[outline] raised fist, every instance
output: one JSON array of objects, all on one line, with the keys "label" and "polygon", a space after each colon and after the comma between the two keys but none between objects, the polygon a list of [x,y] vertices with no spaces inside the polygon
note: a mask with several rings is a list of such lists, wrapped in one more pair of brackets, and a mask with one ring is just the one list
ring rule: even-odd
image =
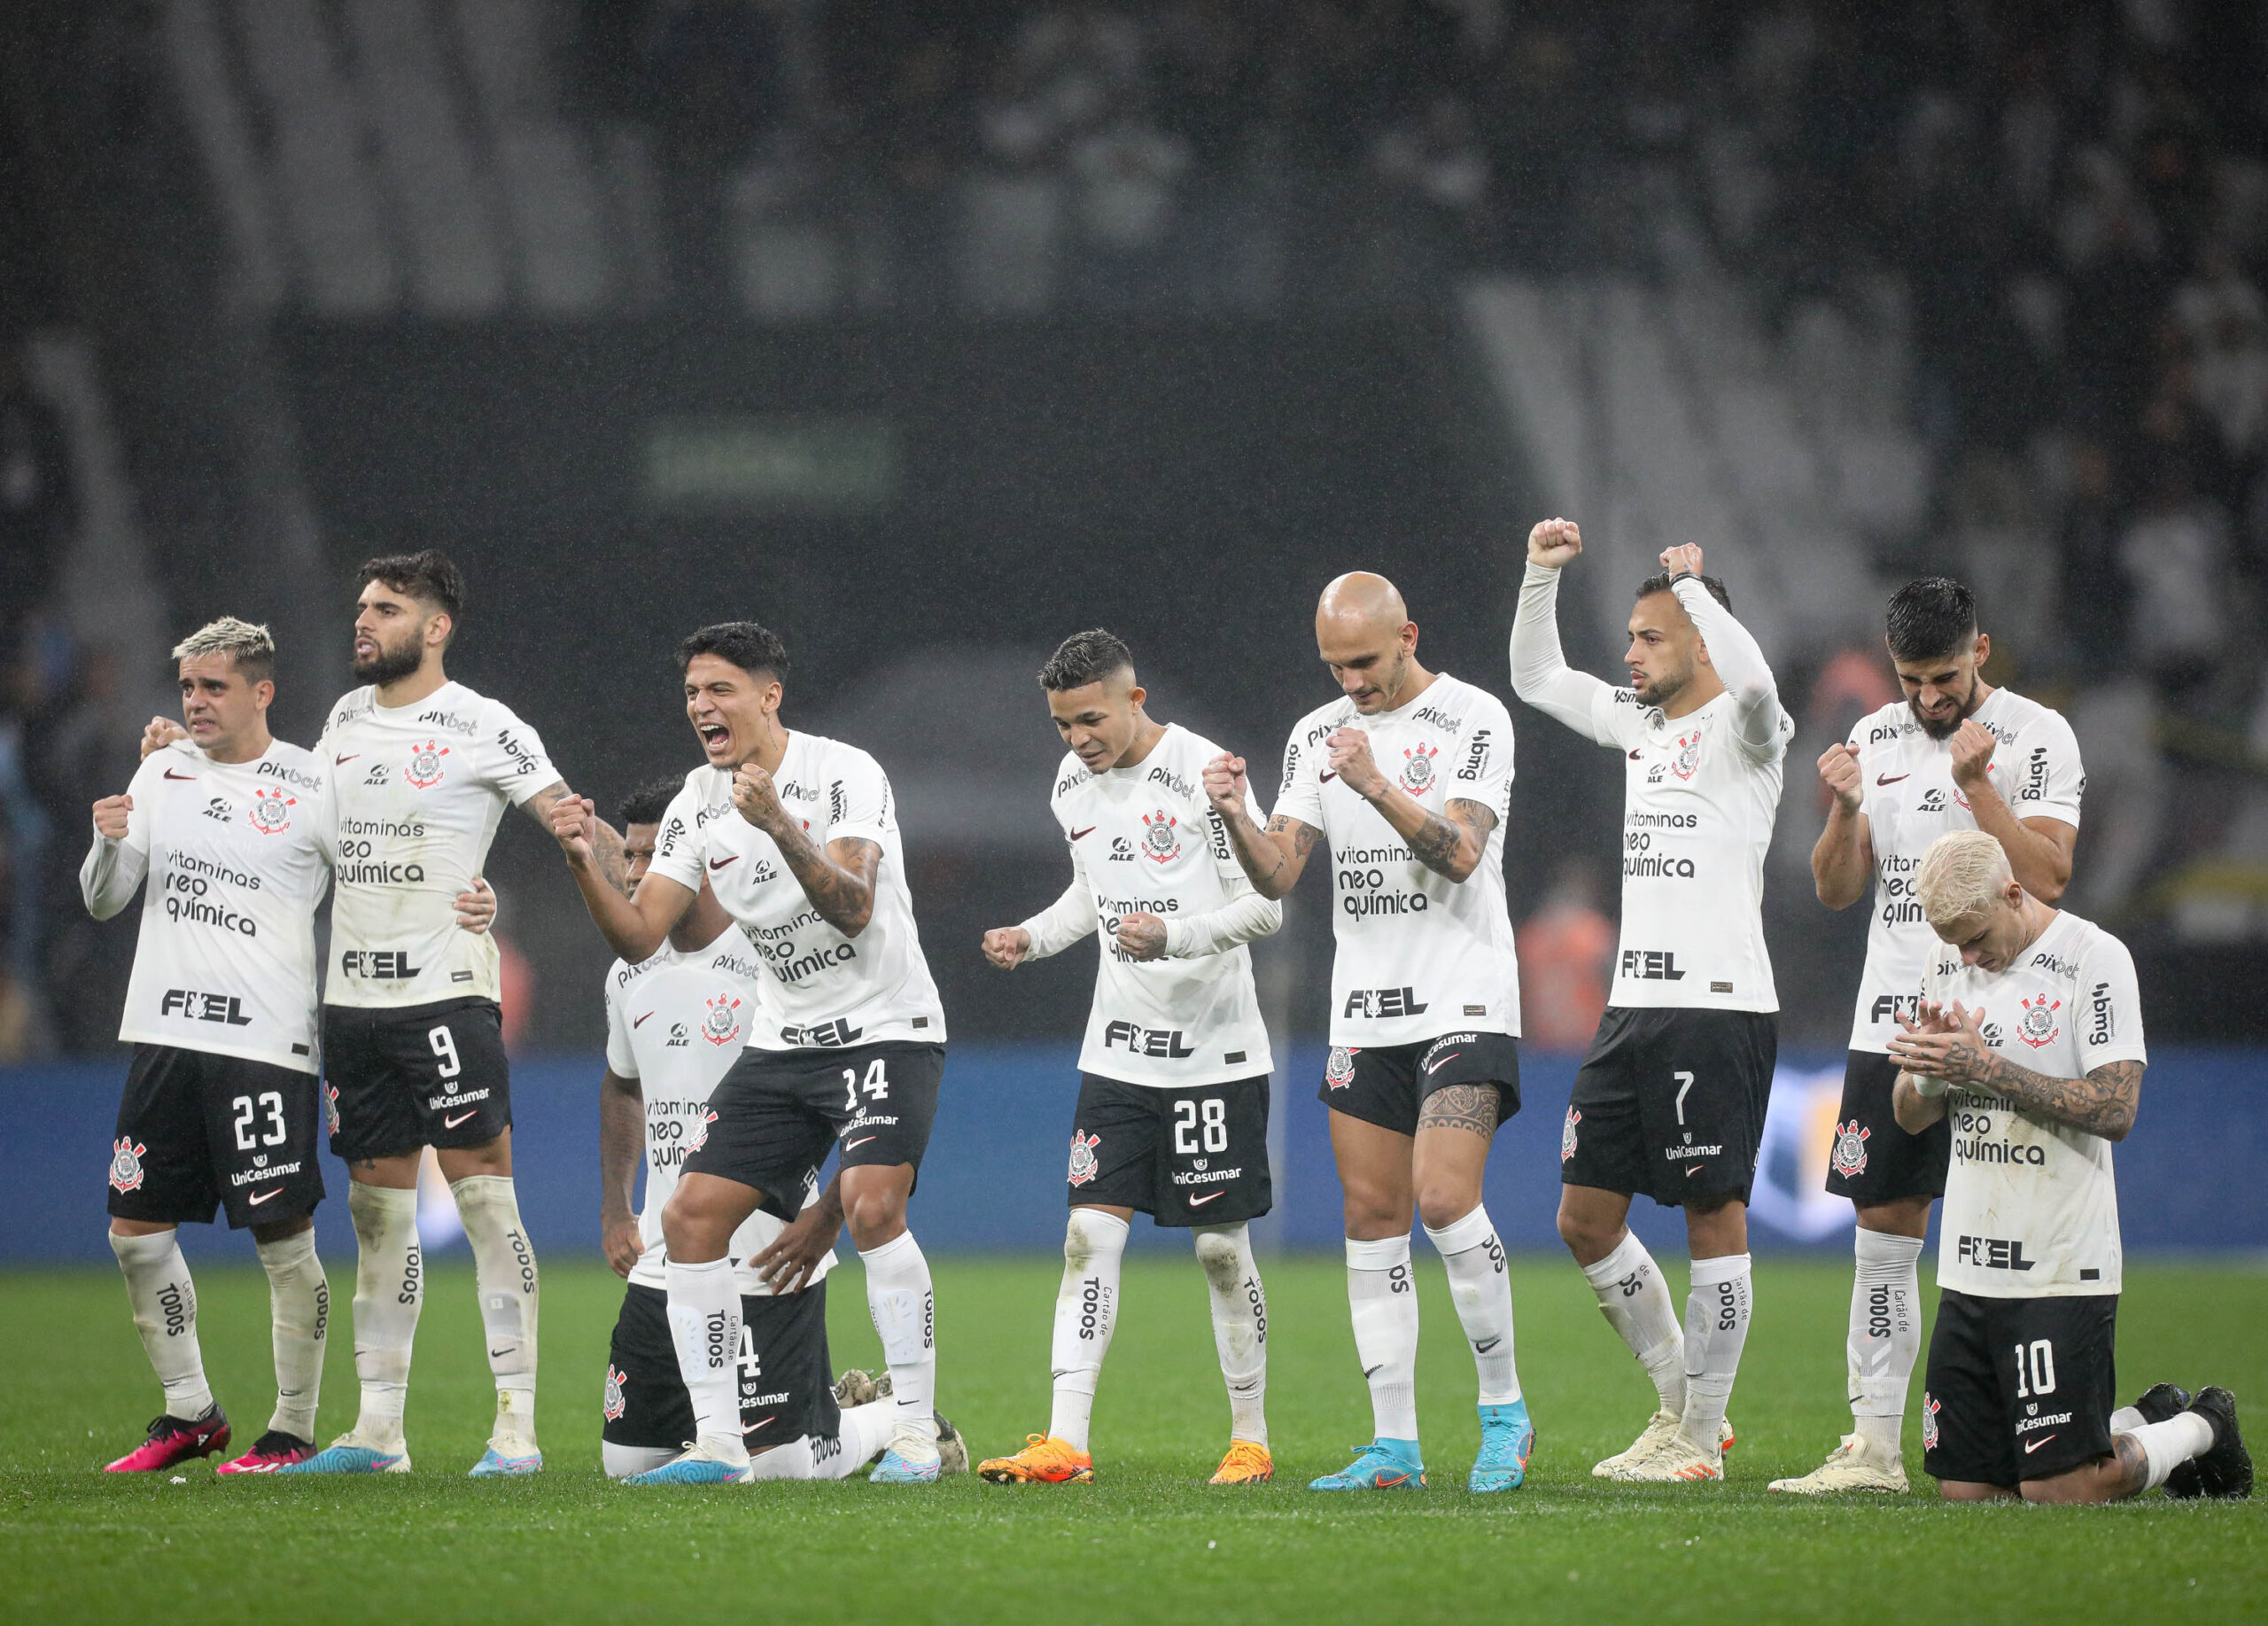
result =
[{"label": "raised fist", "polygon": [[1532,528],[1527,540],[1527,559],[1530,564],[1553,569],[1560,568],[1581,552],[1583,546],[1576,522],[1563,518],[1552,518],[1539,523]]}]

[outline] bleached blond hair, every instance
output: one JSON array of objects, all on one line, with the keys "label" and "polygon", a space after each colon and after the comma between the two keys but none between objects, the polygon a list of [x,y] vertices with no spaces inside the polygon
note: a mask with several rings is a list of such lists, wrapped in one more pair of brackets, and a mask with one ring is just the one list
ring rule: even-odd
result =
[{"label": "bleached blond hair", "polygon": [[2013,877],[2009,863],[1998,840],[1984,831],[1972,829],[1951,832],[1938,837],[1924,852],[1915,880],[1915,892],[1927,920],[1935,927],[1990,912]]},{"label": "bleached blond hair", "polygon": [[272,680],[276,649],[269,627],[224,616],[207,624],[178,643],[171,652],[175,661],[220,653],[230,657],[235,667],[253,681]]}]

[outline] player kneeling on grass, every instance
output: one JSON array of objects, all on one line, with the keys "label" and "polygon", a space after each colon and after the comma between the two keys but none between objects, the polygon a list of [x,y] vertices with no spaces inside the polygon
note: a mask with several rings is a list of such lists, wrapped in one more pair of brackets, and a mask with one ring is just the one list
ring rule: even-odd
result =
[{"label": "player kneeling on grass", "polygon": [[1001,969],[1061,951],[1100,929],[1101,958],[1081,1066],[1068,1175],[1070,1210],[1052,1345],[1053,1397],[1050,1428],[1014,1455],[982,1462],[979,1474],[995,1483],[1090,1482],[1089,1420],[1118,1309],[1121,1266],[1133,1212],[1149,1212],[1159,1225],[1190,1228],[1209,1288],[1216,1347],[1231,1404],[1231,1447],[1210,1483],[1251,1485],[1273,1477],[1264,1414],[1267,1307],[1247,1226],[1271,1206],[1267,1133],[1271,1056],[1245,944],[1280,926],[1281,906],[1257,895],[1241,870],[1200,780],[1218,748],[1185,729],[1149,719],[1126,645],[1099,629],[1068,638],[1038,674],[1056,727],[1071,751],[1058,771],[1051,809],[1066,830],[1074,877],[1054,906],[1019,925],[986,933],[983,952]]},{"label": "player kneeling on grass", "polygon": [[[600,1097],[603,1249],[610,1265],[629,1282],[613,1335],[604,1383],[602,1455],[607,1474],[622,1479],[673,1462],[697,1428],[670,1332],[663,1215],[689,1144],[703,1125],[713,1088],[740,1055],[764,969],[705,883],[658,952],[638,966],[615,962],[606,981],[607,1064]],[[741,1298],[742,1330],[735,1360],[742,1431],[756,1480],[844,1478],[882,1451],[897,1427],[897,1409],[863,1373],[830,1389],[824,1285],[842,1213],[831,1202],[823,1214],[811,1196],[796,1237],[778,1248],[789,1226],[761,1210],[749,1216],[729,1242]],[[665,779],[636,790],[621,806],[626,892],[644,878],[678,782]],[[629,1205],[641,1153],[647,1176],[643,1211]],[[940,1428],[940,1448],[967,1459],[948,1425]],[[758,1274],[758,1262],[778,1256],[777,1285]]]},{"label": "player kneeling on grass", "polygon": [[1940,1304],[1928,1358],[1923,1403],[1924,1466],[1947,1499],[2093,1503],[2118,1500],[2159,1486],[2226,1498],[2249,1497],[2253,1474],[2229,1390],[2207,1387],[2192,1404],[2171,1384],[2155,1385],[2134,1407],[2115,1411],[2113,1349],[2122,1263],[2111,1148],[2134,1124],[2146,1056],[2134,970],[2125,946],[2092,923],[2040,903],[2014,879],[2006,852],[1992,835],[1972,829],[1940,836],[1925,852],[1915,881],[1919,903],[1942,945],[1923,978],[1918,1016],[1890,1046],[1900,1068],[1892,1101],[1899,1126],[1912,1135],[1947,1118],[1953,1143],[1940,1241]]}]

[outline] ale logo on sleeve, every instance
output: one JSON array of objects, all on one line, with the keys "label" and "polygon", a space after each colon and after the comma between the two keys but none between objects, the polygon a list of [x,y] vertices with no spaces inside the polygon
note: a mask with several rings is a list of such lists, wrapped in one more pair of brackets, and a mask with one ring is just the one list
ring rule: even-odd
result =
[{"label": "ale logo on sleeve", "polygon": [[721,993],[707,1001],[707,1011],[702,1025],[703,1036],[712,1045],[721,1046],[739,1039],[742,1033],[742,1024],[736,1014],[742,1001],[729,993]]},{"label": "ale logo on sleeve", "polygon": [[284,794],[281,790],[257,790],[254,793],[247,816],[253,828],[264,836],[282,833],[289,829],[291,822],[289,809],[296,805],[296,798]]},{"label": "ale logo on sleeve", "polygon": [[1405,760],[1401,777],[1403,786],[1413,794],[1421,794],[1433,784],[1435,775],[1434,758],[1438,755],[1438,748],[1428,744],[1422,743],[1404,751]]},{"label": "ale logo on sleeve", "polygon": [[1084,1135],[1075,1129],[1070,1149],[1068,1177],[1069,1184],[1075,1187],[1092,1181],[1099,1171],[1099,1161],[1094,1149],[1099,1143],[1099,1135]]},{"label": "ale logo on sleeve", "polygon": [[2053,1041],[2060,1034],[2060,1025],[2053,1014],[2060,1007],[2061,1000],[2052,1000],[2044,992],[2036,1001],[2027,999],[2022,1000],[2023,1014],[2018,1025],[2018,1038],[2036,1050]]},{"label": "ale logo on sleeve", "polygon": [[1697,769],[1703,734],[1698,728],[1681,736],[1675,741],[1676,753],[1672,763],[1673,770],[1681,780],[1691,780]]},{"label": "ale logo on sleeve", "polygon": [[1178,821],[1161,808],[1153,815],[1141,815],[1145,828],[1142,842],[1144,854],[1153,861],[1162,864],[1177,857],[1182,848],[1176,829]]},{"label": "ale logo on sleeve", "polygon": [[1836,1173],[1846,1179],[1854,1178],[1864,1172],[1868,1162],[1867,1141],[1870,1137],[1870,1130],[1863,1126],[1854,1118],[1847,1124],[1837,1124],[1830,1156],[1830,1164]]},{"label": "ale logo on sleeve", "polygon": [[135,1143],[130,1137],[121,1137],[114,1142],[108,1182],[120,1194],[130,1193],[144,1185],[144,1172],[140,1158],[146,1154],[146,1146]]},{"label": "ale logo on sleeve", "polygon": [[437,741],[429,741],[413,751],[405,775],[408,783],[421,790],[431,788],[442,781],[444,771],[442,760],[450,751],[450,748],[439,745]]}]

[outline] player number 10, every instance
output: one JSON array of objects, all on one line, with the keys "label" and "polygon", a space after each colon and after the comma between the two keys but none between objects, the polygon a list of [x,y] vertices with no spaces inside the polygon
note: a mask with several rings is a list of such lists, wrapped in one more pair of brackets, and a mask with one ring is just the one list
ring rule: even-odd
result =
[{"label": "player number 10", "polygon": [[1228,1143],[1224,1101],[1216,1096],[1200,1101],[1184,1097],[1176,1101],[1176,1120],[1174,1129],[1174,1146],[1177,1155],[1196,1155],[1200,1150],[1208,1154],[1227,1150]]},{"label": "player number 10", "polygon": [[2056,1381],[2051,1341],[2033,1341],[2028,1347],[2020,1342],[2015,1346],[2018,1398],[2048,1396],[2055,1390]]}]

